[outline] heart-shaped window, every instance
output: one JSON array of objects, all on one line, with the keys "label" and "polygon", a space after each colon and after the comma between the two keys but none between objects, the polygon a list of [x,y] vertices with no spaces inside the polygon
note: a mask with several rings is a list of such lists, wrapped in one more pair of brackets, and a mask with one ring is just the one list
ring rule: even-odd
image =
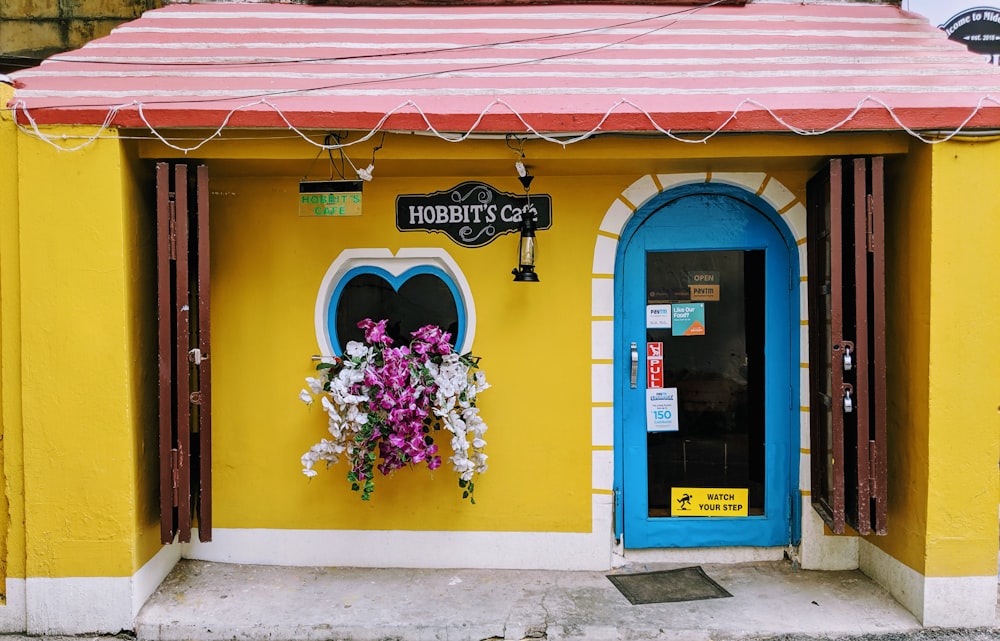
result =
[{"label": "heart-shaped window", "polygon": [[349,340],[363,340],[363,333],[356,324],[367,317],[375,321],[386,319],[390,335],[397,345],[410,343],[410,333],[428,324],[439,326],[452,334],[452,343],[461,354],[472,350],[476,326],[475,306],[469,285],[461,269],[451,256],[442,248],[401,248],[395,254],[385,248],[354,248],[343,250],[330,265],[320,285],[315,308],[315,327],[318,344],[323,355],[342,355]]},{"label": "heart-shaped window", "polygon": [[424,265],[407,270],[398,276],[376,266],[363,266],[352,269],[344,275],[331,297],[327,317],[330,340],[335,351],[340,355],[349,341],[364,341],[364,332],[357,325],[362,319],[388,320],[386,333],[393,339],[394,345],[407,345],[413,332],[426,325],[435,325],[452,334],[452,346],[462,345],[465,331],[465,312],[461,297],[455,285],[443,271],[433,266]]}]

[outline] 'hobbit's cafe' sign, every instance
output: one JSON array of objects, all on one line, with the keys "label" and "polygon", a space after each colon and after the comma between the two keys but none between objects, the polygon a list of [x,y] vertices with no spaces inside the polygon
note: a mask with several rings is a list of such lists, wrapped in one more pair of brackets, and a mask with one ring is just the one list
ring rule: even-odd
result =
[{"label": "'hobbit's cafe' sign", "polygon": [[551,199],[549,195],[518,195],[500,191],[485,183],[469,181],[459,184],[449,190],[425,194],[410,194],[398,196],[396,202],[396,226],[401,231],[443,232],[460,245],[467,247],[480,247],[489,243],[498,236],[518,231],[524,216],[534,215],[536,229],[550,229],[552,221]]}]

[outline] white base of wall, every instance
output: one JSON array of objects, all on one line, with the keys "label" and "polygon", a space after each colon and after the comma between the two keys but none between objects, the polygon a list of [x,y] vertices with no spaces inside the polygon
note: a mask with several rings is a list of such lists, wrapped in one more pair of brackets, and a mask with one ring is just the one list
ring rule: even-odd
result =
[{"label": "white base of wall", "polygon": [[922,625],[929,627],[978,627],[994,625],[997,605],[997,575],[974,577],[926,577],[905,565],[868,542],[861,539],[859,546],[860,569],[884,588],[898,601],[915,615]]},{"label": "white base of wall", "polygon": [[691,563],[695,564],[708,563],[727,564],[778,561],[783,559],[786,551],[785,547],[713,547],[711,548],[671,548],[649,549],[617,549],[613,560],[615,567],[636,563]]},{"label": "white base of wall", "polygon": [[26,629],[26,610],[25,595],[26,587],[24,579],[15,579],[7,578],[5,591],[6,603],[0,607],[0,634],[23,633]]},{"label": "white base of wall", "polygon": [[798,552],[798,560],[802,569],[813,570],[850,570],[859,568],[859,536],[825,535],[825,524],[813,507],[809,496],[802,496],[801,513],[802,537]]},{"label": "white base of wall", "polygon": [[[524,532],[398,531],[245,529],[214,528],[212,543],[193,542],[184,546],[183,558],[232,563],[295,566],[342,566],[364,567],[600,570],[610,568],[612,532],[610,495],[594,494],[592,498],[592,527],[589,533]],[[365,546],[355,545],[363,538]]]},{"label": "white base of wall", "polygon": [[35,635],[105,633],[113,634],[125,630],[132,630],[139,610],[181,557],[181,547],[176,545],[164,547],[132,577],[92,577],[7,579],[7,604],[0,607],[0,633],[25,633]]},{"label": "white base of wall", "polygon": [[114,633],[133,628],[132,608],[131,577],[88,577],[84,578],[27,578],[26,585],[27,624],[26,632],[30,635],[71,634],[86,633]]},{"label": "white base of wall", "polygon": [[131,615],[133,620],[148,599],[158,587],[182,557],[182,546],[176,543],[168,546],[163,546],[157,554],[139,569],[132,578],[132,606]]}]

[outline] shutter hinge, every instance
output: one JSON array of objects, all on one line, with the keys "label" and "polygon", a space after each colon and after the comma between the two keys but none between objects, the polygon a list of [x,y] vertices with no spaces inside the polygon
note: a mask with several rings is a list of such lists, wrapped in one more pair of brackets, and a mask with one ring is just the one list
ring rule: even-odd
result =
[{"label": "shutter hinge", "polygon": [[180,457],[178,449],[171,449],[171,483],[172,505],[175,507],[179,506],[179,480],[180,470],[179,472]]}]

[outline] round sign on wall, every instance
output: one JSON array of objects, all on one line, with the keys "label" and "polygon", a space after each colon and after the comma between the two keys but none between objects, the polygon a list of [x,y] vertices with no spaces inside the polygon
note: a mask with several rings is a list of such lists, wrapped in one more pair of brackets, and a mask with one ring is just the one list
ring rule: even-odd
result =
[{"label": "round sign on wall", "polygon": [[992,6],[984,6],[974,0],[905,0],[903,8],[926,17],[930,22],[945,31],[949,38],[966,45],[971,51],[985,56],[987,60],[995,64],[1000,63],[1000,7]]}]

